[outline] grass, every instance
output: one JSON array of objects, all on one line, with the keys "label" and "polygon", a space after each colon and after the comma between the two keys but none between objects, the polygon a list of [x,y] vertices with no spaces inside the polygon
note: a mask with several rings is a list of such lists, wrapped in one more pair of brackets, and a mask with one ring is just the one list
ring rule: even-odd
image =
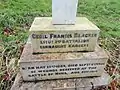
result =
[{"label": "grass", "polygon": [[[17,62],[20,57],[23,47],[28,37],[28,31],[31,24],[35,17],[40,16],[51,16],[51,0],[0,0],[0,66],[0,89],[3,90],[9,90],[11,86],[9,86],[9,84],[11,85],[12,84],[14,80],[14,76],[15,76],[17,72],[18,66]],[[119,47],[120,31],[120,7],[119,9],[120,4],[119,0],[79,0],[77,17],[78,16],[84,16],[86,17],[98,26],[101,30],[100,37],[101,45],[105,48],[109,50],[113,50]],[[15,68],[10,68],[11,66],[11,65]]]},{"label": "grass", "polygon": [[103,37],[120,37],[120,12],[119,6],[120,6],[119,0],[113,0],[115,1],[111,0],[81,0],[79,5],[78,12],[86,16],[91,19],[94,23],[96,23],[97,26],[102,30],[101,35]]}]

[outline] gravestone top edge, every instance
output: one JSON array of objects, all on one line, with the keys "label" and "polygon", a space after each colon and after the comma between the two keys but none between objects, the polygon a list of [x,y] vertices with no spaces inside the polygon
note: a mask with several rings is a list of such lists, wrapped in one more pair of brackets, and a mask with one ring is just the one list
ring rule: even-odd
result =
[{"label": "gravestone top edge", "polygon": [[21,59],[20,62],[20,63],[24,62],[22,63],[27,62],[42,61],[50,61],[65,60],[78,60],[78,59],[82,60],[86,59],[84,60],[88,60],[103,59],[108,59],[108,56],[105,50],[104,50],[97,45],[94,52],[81,52],[77,53],[79,52],[67,53],[69,52],[61,53],[52,53],[38,54],[33,55],[32,52],[32,47],[31,42],[30,42],[26,44],[20,59]]},{"label": "gravestone top edge", "polygon": [[76,24],[74,25],[53,25],[52,22],[52,18],[50,17],[36,17],[33,22],[29,31],[31,32],[38,31],[67,31],[82,30],[88,30],[99,31],[100,29],[94,24],[85,17],[76,17]]}]

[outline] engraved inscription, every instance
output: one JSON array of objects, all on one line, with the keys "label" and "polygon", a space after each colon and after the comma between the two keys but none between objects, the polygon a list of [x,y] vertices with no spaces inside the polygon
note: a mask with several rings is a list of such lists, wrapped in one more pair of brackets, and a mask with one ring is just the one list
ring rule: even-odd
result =
[{"label": "engraved inscription", "polygon": [[88,48],[89,46],[90,40],[94,38],[97,38],[98,34],[96,33],[79,33],[81,32],[75,33],[77,32],[73,33],[75,32],[70,33],[66,32],[62,33],[56,32],[57,33],[47,32],[49,33],[45,32],[47,33],[33,33],[31,36],[33,41],[34,41],[38,40],[36,41],[40,44],[36,46],[38,47],[39,45],[39,49],[43,50],[44,49],[66,49],[70,48],[68,49],[73,48]]},{"label": "engraved inscription", "polygon": [[[45,77],[49,77],[47,76],[52,77],[54,77],[64,75],[62,76],[67,75],[77,75],[91,73],[96,73],[100,71],[98,71],[100,66],[101,67],[102,67],[106,64],[103,62],[97,62],[93,63],[72,63],[68,64],[70,63],[62,64],[52,64],[54,65],[49,64],[49,65],[36,66],[32,67],[34,66],[28,66],[27,70],[28,72],[28,77],[42,77],[40,78]],[[23,66],[22,69],[24,71],[26,71]]]}]

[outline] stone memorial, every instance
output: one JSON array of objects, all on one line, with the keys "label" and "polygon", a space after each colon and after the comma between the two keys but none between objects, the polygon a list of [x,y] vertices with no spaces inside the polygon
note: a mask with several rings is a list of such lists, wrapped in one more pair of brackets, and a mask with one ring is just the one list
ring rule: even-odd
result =
[{"label": "stone memorial", "polygon": [[[97,41],[100,29],[94,24],[91,22],[85,17],[76,17],[77,7],[78,0],[53,0],[52,3],[52,18],[50,17],[36,17],[31,26],[30,31],[30,37],[31,43],[27,43],[21,56],[20,65],[20,70],[24,80],[26,81],[45,80],[51,79],[72,78],[79,77],[96,76],[100,76],[104,72],[104,68],[106,64],[108,57],[105,51],[100,48],[97,44]],[[70,21],[72,20],[74,22],[75,20],[75,23],[65,23]],[[67,17],[66,13],[71,16],[71,17],[67,18]],[[63,17],[59,15],[59,12],[62,13]],[[69,9],[74,8],[71,10]]]},{"label": "stone memorial", "polygon": [[[93,90],[93,85],[94,83],[97,88],[97,86],[108,85],[108,81],[109,75],[105,73],[104,69],[106,65],[108,58],[107,52],[103,49],[97,44],[97,40],[99,35],[100,29],[94,24],[84,17],[76,17],[77,8],[78,0],[52,0],[52,14],[53,12],[52,18],[50,17],[36,17],[31,26],[30,31],[30,37],[28,41],[25,46],[19,62],[20,68],[20,74],[18,74],[17,78],[14,85],[13,84],[12,90],[26,90],[25,86],[27,86],[27,90],[76,90],[76,88],[80,89],[81,90],[90,90],[92,84],[92,88]],[[30,83],[31,84],[22,82],[25,81],[38,81],[40,80],[41,82],[36,84],[41,87],[38,88],[34,82],[34,84]],[[16,87],[17,84],[21,84],[20,87]],[[52,85],[55,81],[57,85]],[[66,87],[67,85],[70,86],[74,86],[72,87]],[[81,87],[82,85],[86,88],[85,89]],[[21,79],[22,83],[18,83]],[[60,88],[58,84],[62,86]],[[76,83],[80,84],[80,86],[78,85]],[[81,78],[81,77],[85,77],[86,78]],[[95,77],[98,76],[100,77]],[[87,78],[90,77],[92,78]],[[66,80],[61,80],[64,79]],[[97,82],[95,81],[98,80]],[[72,81],[74,82],[69,82]]]}]

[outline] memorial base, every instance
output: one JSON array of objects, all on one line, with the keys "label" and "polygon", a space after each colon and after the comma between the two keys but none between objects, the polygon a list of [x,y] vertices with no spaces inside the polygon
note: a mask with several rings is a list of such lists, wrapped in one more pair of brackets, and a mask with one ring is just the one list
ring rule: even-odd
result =
[{"label": "memorial base", "polygon": [[98,46],[96,46],[96,48],[94,52],[82,52],[64,53],[55,53],[41,54],[37,54],[33,55],[32,53],[31,42],[28,42],[25,47],[21,56],[20,63],[19,61],[20,66],[20,70],[22,77],[23,75],[23,80],[28,81],[46,80],[57,79],[71,78],[82,77],[97,76],[101,76],[104,71],[104,68],[106,64],[108,57],[103,49]]},{"label": "memorial base", "polygon": [[40,53],[61,52],[65,52],[82,51],[94,51],[96,45],[100,30],[98,27],[86,18],[84,17],[78,17],[77,16],[75,25],[53,25],[52,22],[52,17],[36,17],[33,22],[31,26],[30,30],[29,30],[32,43],[32,48],[34,53]]},{"label": "memorial base", "polygon": [[51,80],[47,81],[33,82],[24,82],[20,73],[18,74],[12,87],[11,90],[108,90],[109,78],[111,77],[105,72],[100,76],[102,77],[98,77],[84,78],[71,79],[57,80]]}]

